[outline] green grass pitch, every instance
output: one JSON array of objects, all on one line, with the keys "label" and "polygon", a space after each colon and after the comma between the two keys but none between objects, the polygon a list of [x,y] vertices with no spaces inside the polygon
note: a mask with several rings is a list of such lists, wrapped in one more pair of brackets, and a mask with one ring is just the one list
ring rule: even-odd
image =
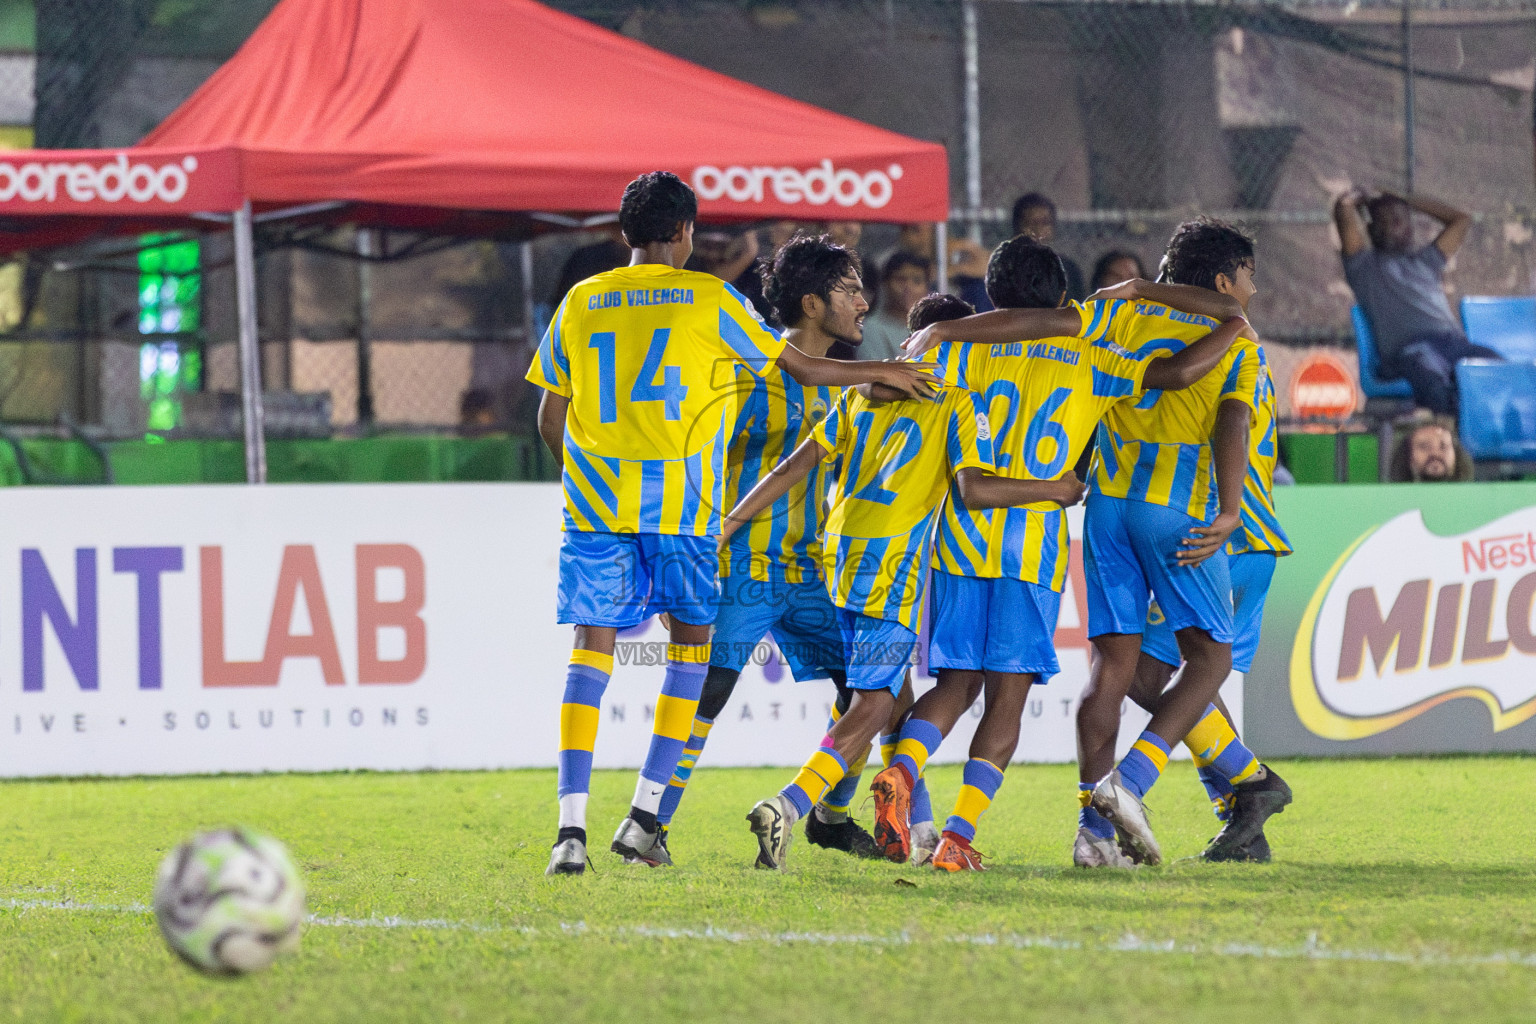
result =
[{"label": "green grass pitch", "polygon": [[[1533,762],[1527,758],[1278,763],[1298,800],[1271,824],[1274,865],[1205,865],[1193,859],[1215,827],[1190,766],[1176,763],[1149,799],[1170,865],[1131,873],[1075,871],[1068,863],[1075,811],[1075,773],[1069,766],[1014,766],[976,842],[995,866],[983,875],[949,876],[817,850],[796,839],[787,874],[754,871],[744,812],[789,779],[788,770],[700,770],[674,828],[675,870],[624,869],[610,853],[596,852],[596,875],[552,880],[542,877],[554,823],[553,772],[322,775],[0,783],[0,1020],[141,1021],[882,1021],[1391,1021],[1529,1021],[1536,1005],[1536,827],[1529,816]],[[195,827],[239,820],[282,837],[306,872],[313,915],[299,951],[262,975],[236,980],[202,979],[170,956],[146,908],[155,867],[167,848]],[[634,785],[632,772],[598,772],[591,811],[595,847],[604,847]],[[930,776],[941,816],[959,784],[958,768],[935,768]]]}]

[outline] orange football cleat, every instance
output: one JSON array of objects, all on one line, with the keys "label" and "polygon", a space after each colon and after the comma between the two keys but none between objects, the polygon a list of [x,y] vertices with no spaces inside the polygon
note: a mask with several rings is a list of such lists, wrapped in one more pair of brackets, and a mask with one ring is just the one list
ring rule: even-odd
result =
[{"label": "orange football cleat", "polygon": [[986,870],[982,863],[983,855],[973,849],[968,841],[950,832],[944,832],[939,845],[935,851],[932,860],[933,867],[937,870],[954,872],[971,870],[978,871]]},{"label": "orange football cleat", "polygon": [[891,767],[880,772],[872,781],[870,791],[875,803],[875,818],[873,835],[876,846],[888,860],[904,864],[910,856],[910,801],[912,787],[905,772],[898,767]]}]

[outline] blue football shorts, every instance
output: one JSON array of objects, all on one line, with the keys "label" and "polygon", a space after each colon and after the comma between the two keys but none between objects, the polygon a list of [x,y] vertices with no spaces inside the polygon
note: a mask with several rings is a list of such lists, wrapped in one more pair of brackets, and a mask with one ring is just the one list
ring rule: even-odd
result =
[{"label": "blue football shorts", "polygon": [[847,684],[851,690],[887,690],[898,696],[905,682],[907,669],[912,665],[917,648],[918,635],[897,622],[872,617],[840,607],[838,612],[848,673]]},{"label": "blue football shorts", "polygon": [[935,571],[932,575],[932,613],[929,646],[930,668],[1034,674],[1038,683],[1044,683],[1060,671],[1053,642],[1062,594],[1037,584],[1010,578],[980,578]]},{"label": "blue football shorts", "polygon": [[714,622],[719,595],[717,541],[716,537],[643,533],[585,532],[566,530],[560,550],[557,622],[628,629],[658,612],[666,612],[685,624],[709,624]]},{"label": "blue football shorts", "polygon": [[1228,558],[1223,550],[1194,568],[1177,564],[1176,553],[1191,530],[1206,523],[1170,507],[1094,493],[1087,500],[1084,521],[1084,565],[1087,596],[1089,637],[1113,633],[1142,634],[1150,597],[1157,601],[1171,630],[1200,627],[1216,642],[1231,643],[1234,636]]},{"label": "blue football shorts", "polygon": [[[1232,654],[1234,670],[1245,673],[1249,672],[1259,644],[1264,605],[1276,566],[1277,556],[1270,552],[1248,552],[1228,557],[1233,606],[1234,636]],[[1169,628],[1159,605],[1155,600],[1149,605],[1146,627],[1143,633],[1142,651],[1175,668],[1183,662],[1173,630]]]},{"label": "blue football shorts", "polygon": [[844,645],[838,614],[820,578],[794,583],[776,577],[767,581],[753,579],[744,568],[721,578],[721,592],[712,643],[711,665],[740,672],[764,636],[770,634],[797,681],[829,678],[831,671],[845,671]]}]

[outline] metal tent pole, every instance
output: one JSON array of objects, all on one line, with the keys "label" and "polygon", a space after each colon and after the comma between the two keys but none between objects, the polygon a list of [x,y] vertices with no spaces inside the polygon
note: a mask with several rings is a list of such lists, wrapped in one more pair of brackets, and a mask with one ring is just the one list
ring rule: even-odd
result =
[{"label": "metal tent pole", "polygon": [[233,217],[238,325],[238,341],[247,483],[252,484],[266,483],[267,469],[264,443],[264,414],[257,315],[256,274],[251,203],[247,199]]},{"label": "metal tent pole", "polygon": [[534,258],[532,242],[527,241],[520,244],[519,248],[521,285],[523,300],[523,313],[526,336],[526,342],[530,348],[536,348],[542,339],[536,333],[534,290]]},{"label": "metal tent pole", "polygon": [[940,220],[935,226],[936,267],[937,267],[936,286],[939,292],[947,292],[949,287],[949,260],[947,250],[948,223]]},{"label": "metal tent pole", "polygon": [[979,98],[979,42],[976,5],[973,0],[966,0],[962,6],[963,22],[964,94],[963,103],[966,158],[966,187],[968,231],[971,240],[979,244],[981,240],[980,208],[981,204],[981,140]]},{"label": "metal tent pole", "polygon": [[1404,71],[1404,158],[1405,194],[1412,195],[1415,187],[1415,142],[1414,133],[1415,111],[1415,97],[1413,32],[1411,16],[1411,0],[1403,0],[1401,20],[1402,32],[1402,60]]}]

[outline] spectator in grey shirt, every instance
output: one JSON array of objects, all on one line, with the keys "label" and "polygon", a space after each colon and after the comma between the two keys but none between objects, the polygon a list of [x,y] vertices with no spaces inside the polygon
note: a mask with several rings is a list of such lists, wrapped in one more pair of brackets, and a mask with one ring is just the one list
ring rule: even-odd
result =
[{"label": "spectator in grey shirt", "polygon": [[[1457,407],[1455,364],[1463,358],[1500,359],[1494,350],[1470,344],[1444,293],[1443,275],[1448,259],[1461,247],[1470,226],[1470,216],[1445,203],[1422,196],[1406,198],[1387,191],[1371,197],[1355,189],[1336,200],[1333,215],[1342,241],[1345,276],[1373,329],[1384,379],[1405,378],[1413,391],[1415,404],[1442,415],[1455,415]],[[1414,248],[1412,212],[1423,212],[1444,225],[1431,245]],[[1369,226],[1362,222],[1361,208],[1369,214]]]}]

